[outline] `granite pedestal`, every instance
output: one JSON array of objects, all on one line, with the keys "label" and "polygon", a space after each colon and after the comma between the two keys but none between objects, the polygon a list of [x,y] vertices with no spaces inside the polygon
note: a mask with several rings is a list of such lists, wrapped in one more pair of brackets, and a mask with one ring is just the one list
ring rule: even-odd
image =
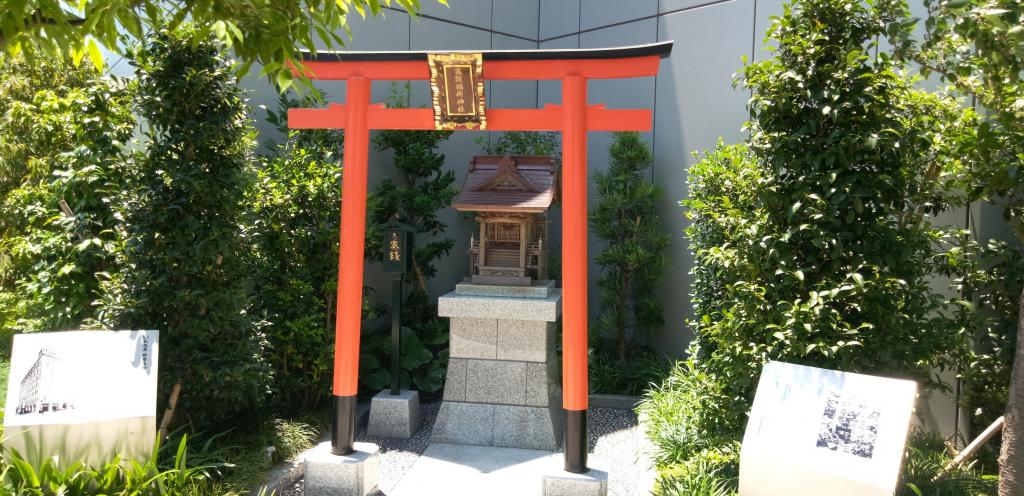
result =
[{"label": "granite pedestal", "polygon": [[462,283],[452,292],[438,299],[439,316],[451,318],[450,356],[442,403],[433,430],[432,442],[550,450],[557,449],[561,436],[561,404],[560,373],[555,346],[558,319],[561,313],[561,292],[547,281],[528,287],[487,286]]},{"label": "granite pedestal", "polygon": [[589,471],[579,474],[564,471],[561,465],[562,461],[559,456],[551,460],[550,472],[544,475],[542,479],[542,496],[606,496],[608,489],[608,472],[602,463],[591,459],[588,464]]},{"label": "granite pedestal", "polygon": [[330,442],[325,442],[317,446],[304,460],[304,496],[365,496],[375,491],[378,485],[380,460],[379,447],[371,443],[356,442],[353,446],[355,451],[348,455],[340,456],[332,454]]},{"label": "granite pedestal", "polygon": [[371,403],[367,433],[372,436],[378,436],[396,438],[411,438],[419,428],[420,417],[419,412],[419,396],[418,391],[402,390],[396,395],[391,395],[391,390],[387,389],[374,396]]}]

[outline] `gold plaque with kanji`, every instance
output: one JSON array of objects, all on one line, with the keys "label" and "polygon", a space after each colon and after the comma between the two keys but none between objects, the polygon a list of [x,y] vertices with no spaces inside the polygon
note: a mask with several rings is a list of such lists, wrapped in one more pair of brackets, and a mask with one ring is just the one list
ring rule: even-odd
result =
[{"label": "gold plaque with kanji", "polygon": [[435,128],[440,130],[461,129],[486,129],[485,100],[482,72],[483,59],[481,53],[432,53],[427,55],[431,76],[431,86]]}]

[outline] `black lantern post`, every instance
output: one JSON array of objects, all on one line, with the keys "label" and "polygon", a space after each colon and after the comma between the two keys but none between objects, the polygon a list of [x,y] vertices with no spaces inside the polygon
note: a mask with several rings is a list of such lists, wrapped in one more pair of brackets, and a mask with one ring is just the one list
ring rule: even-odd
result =
[{"label": "black lantern post", "polygon": [[391,395],[400,395],[400,356],[401,334],[401,315],[403,292],[403,281],[405,273],[412,269],[412,254],[415,232],[413,227],[396,217],[384,226],[384,253],[383,264],[385,272],[392,274],[392,294],[391,317],[392,350],[391,365]]}]

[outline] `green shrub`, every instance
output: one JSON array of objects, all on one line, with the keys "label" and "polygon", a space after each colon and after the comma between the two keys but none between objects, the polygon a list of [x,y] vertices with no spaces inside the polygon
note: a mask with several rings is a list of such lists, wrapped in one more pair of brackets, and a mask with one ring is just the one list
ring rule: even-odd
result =
[{"label": "green shrub", "polygon": [[852,4],[838,0],[806,0],[789,3],[767,33],[777,44],[773,58],[746,66],[740,82],[752,91],[748,143],[717,146],[690,168],[690,197],[683,202],[692,225],[685,230],[695,256],[693,294],[695,317],[689,324],[695,335],[689,361],[676,367],[668,381],[648,393],[640,410],[649,418],[649,435],[657,446],[656,461],[665,469],[690,463],[701,453],[741,439],[762,366],[770,360],[915,379],[927,387],[943,387],[931,373],[954,364],[968,345],[960,302],[947,300],[933,285],[934,276],[949,273],[949,233],[932,225],[929,218],[959,199],[949,188],[956,147],[965,139],[974,116],[952,99],[919,91],[884,50],[874,54],[878,38],[885,38],[901,50],[910,19],[903,1]]},{"label": "green shrub", "polygon": [[89,496],[93,495],[126,496],[218,496],[237,493],[226,491],[216,481],[220,470],[228,466],[222,463],[214,463],[205,465],[189,464],[187,437],[182,437],[179,443],[168,447],[177,449],[169,452],[164,446],[154,449],[151,458],[145,461],[113,459],[109,462],[97,467],[90,467],[78,462],[62,463],[55,458],[48,458],[38,467],[34,467],[13,450],[6,451],[0,458],[0,489],[9,494],[23,496]]},{"label": "green shrub", "polygon": [[662,300],[656,293],[663,275],[665,262],[664,251],[669,241],[656,210],[656,205],[662,194],[661,190],[643,176],[653,163],[653,156],[637,132],[617,133],[609,150],[610,164],[608,169],[594,175],[598,202],[589,214],[590,229],[607,245],[594,257],[601,270],[598,282],[601,311],[595,320],[598,341],[595,346],[612,348],[620,362],[626,362],[631,340],[641,340],[659,330],[664,323]]},{"label": "green shrub", "polygon": [[[963,383],[962,404],[970,415],[970,430],[967,437],[979,434],[1006,411],[1008,396],[1007,385],[1011,383],[1011,368],[1017,341],[1017,324],[1019,317],[1019,299],[1024,281],[1024,254],[1019,249],[1001,241],[990,240],[984,244],[975,243],[966,235],[960,250],[951,251],[949,258],[968,303],[964,304],[964,316],[974,344],[961,355],[959,369]],[[982,470],[998,471],[997,459],[1001,433],[982,448],[978,457]]]},{"label": "green shrub", "polygon": [[592,347],[588,361],[590,393],[635,395],[640,395],[649,388],[662,383],[672,369],[672,361],[659,351],[638,347],[633,348],[625,361],[620,361],[613,350]]},{"label": "green shrub", "polygon": [[288,131],[285,111],[291,106],[309,107],[317,94],[297,101],[282,95],[278,110],[268,112],[268,121],[276,125],[286,138],[283,143],[270,145],[268,155],[261,158],[253,169],[254,183],[246,193],[245,207],[249,225],[251,252],[250,269],[255,295],[253,312],[268,323],[263,329],[269,342],[268,357],[274,371],[273,394],[275,407],[282,412],[296,413],[313,408],[329,394],[333,354],[330,346],[334,333],[333,308],[336,296],[339,225],[338,209],[341,199],[341,163],[343,136],[340,131],[320,130]]},{"label": "green shrub", "polygon": [[734,496],[738,494],[739,461],[739,443],[731,443],[719,448],[709,449],[698,452],[685,463],[676,465],[661,473],[654,492],[660,496]]},{"label": "green shrub", "polygon": [[147,120],[145,151],[127,175],[128,191],[121,200],[126,227],[125,264],[131,268],[112,280],[103,302],[104,322],[112,328],[153,328],[161,330],[160,388],[166,395],[176,382],[183,385],[176,421],[189,421],[193,428],[243,421],[268,395],[269,371],[264,354],[264,339],[251,314],[245,279],[241,207],[254,145],[253,130],[248,124],[246,103],[233,78],[229,58],[217,42],[193,42],[184,32],[158,28],[143,46],[133,49],[132,57],[139,83],[138,112]]},{"label": "green shrub", "polygon": [[135,122],[131,109],[131,89],[123,82],[102,76],[86,66],[59,59],[26,60],[2,56],[0,60],[0,327],[5,333],[74,328],[94,315],[93,301],[99,297],[102,274],[120,270],[115,257],[120,248],[112,202],[121,189],[120,170],[126,160],[123,146],[131,137]]},{"label": "green shrub", "polygon": [[686,463],[695,454],[705,450],[710,450],[736,441],[738,437],[733,435],[731,425],[744,412],[736,412],[729,416],[720,418],[705,414],[709,412],[725,413],[722,403],[726,386],[710,371],[700,367],[692,360],[678,363],[666,379],[646,392],[639,408],[640,412],[646,419],[647,436],[654,442],[654,458],[656,466],[664,468]]},{"label": "green shrub", "polygon": [[940,435],[915,431],[909,439],[902,472],[902,482],[897,492],[897,496],[987,496],[996,494],[998,483],[998,477],[993,475],[984,475],[976,469],[974,461],[970,461],[951,471],[943,477],[933,480],[952,459],[945,450],[944,440]]},{"label": "green shrub", "polygon": [[[973,462],[968,462],[940,478],[936,477],[952,458],[945,452],[944,440],[938,435],[915,431],[909,439],[901,473],[902,477],[896,492],[897,496],[994,496],[998,482],[996,476],[982,475],[975,467]],[[674,465],[661,471],[654,493],[659,496],[735,496],[738,492],[739,460],[740,445],[734,442],[725,444],[718,448],[704,449],[695,453],[684,463]],[[824,489],[821,494],[829,494]]]},{"label": "green shrub", "polygon": [[960,113],[954,101],[917,92],[884,52],[873,58],[864,51],[906,19],[905,5],[899,2],[851,5],[837,0],[809,0],[789,5],[768,33],[779,45],[775,58],[747,66],[743,85],[752,89],[750,150],[721,146],[690,169],[690,199],[684,201],[693,224],[687,231],[695,256],[695,367],[719,384],[717,398],[703,398],[695,429],[739,439],[761,367],[772,359],[836,369],[912,378],[933,386],[931,370],[964,345],[954,310],[931,285],[931,277],[939,272],[944,234],[926,219],[945,207],[940,173],[945,155],[933,123]]}]

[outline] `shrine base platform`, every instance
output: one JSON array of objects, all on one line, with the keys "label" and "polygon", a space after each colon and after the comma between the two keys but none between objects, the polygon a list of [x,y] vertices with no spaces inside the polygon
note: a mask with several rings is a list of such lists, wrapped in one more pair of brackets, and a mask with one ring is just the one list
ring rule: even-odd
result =
[{"label": "shrine base platform", "polygon": [[[552,451],[558,448],[562,435],[560,373],[555,346],[557,330],[556,324],[561,312],[561,292],[544,284],[535,291],[541,297],[501,296],[481,294],[487,287],[477,285],[469,295],[457,290],[439,298],[439,316],[451,318],[450,356],[442,404],[433,428],[432,442],[439,443],[509,447]],[[507,288],[496,287],[503,295]]]}]

